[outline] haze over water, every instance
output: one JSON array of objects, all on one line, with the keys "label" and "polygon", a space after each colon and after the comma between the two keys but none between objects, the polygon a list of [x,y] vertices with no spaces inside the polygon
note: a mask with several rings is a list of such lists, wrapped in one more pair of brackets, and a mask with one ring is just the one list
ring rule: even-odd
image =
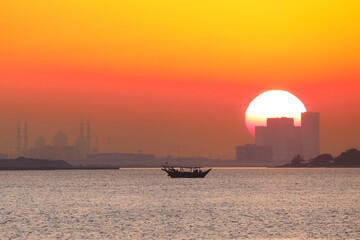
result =
[{"label": "haze over water", "polygon": [[0,194],[1,198],[0,215],[0,239],[180,239],[256,239],[273,238],[312,239],[316,238],[337,239],[360,239],[360,211],[359,207],[360,191],[360,169],[246,169],[213,169],[205,179],[171,179],[158,169],[130,169],[95,171],[88,170],[78,171],[0,171]]}]

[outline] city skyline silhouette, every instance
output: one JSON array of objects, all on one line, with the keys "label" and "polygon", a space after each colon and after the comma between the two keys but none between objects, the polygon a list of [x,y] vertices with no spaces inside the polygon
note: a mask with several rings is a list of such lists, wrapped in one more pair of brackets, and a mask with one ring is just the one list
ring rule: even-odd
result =
[{"label": "city skyline silhouette", "polygon": [[360,190],[360,43],[360,1],[352,0],[253,1],[163,0],[68,0],[60,1],[24,0],[16,1],[2,0],[0,6],[0,186],[2,191],[0,213],[0,239],[11,239],[315,239],[360,239]]},{"label": "city skyline silhouette", "polygon": [[[89,119],[94,125],[94,136],[98,135],[99,139],[111,137],[118,145],[110,151],[126,151],[135,152],[139,150],[165,155],[169,152],[175,155],[203,155],[226,158],[234,157],[233,146],[254,142],[244,123],[244,114],[250,101],[263,92],[276,89],[288,91],[298,97],[309,111],[321,113],[321,151],[336,154],[352,146],[359,147],[360,137],[360,112],[353,110],[359,101],[360,51],[357,39],[359,21],[356,2],[332,3],[332,8],[325,8],[320,2],[284,3],[276,6],[270,2],[259,4],[243,2],[218,4],[214,2],[172,3],[162,0],[156,1],[153,5],[137,3],[125,0],[122,4],[107,0],[101,3],[81,1],[77,3],[45,3],[36,0],[20,6],[8,1],[3,6],[5,10],[1,26],[2,36],[0,47],[0,146],[13,146],[11,138],[17,133],[13,125],[18,119],[30,121],[29,139],[42,134],[48,140],[58,130],[66,131],[70,139],[77,137],[78,128],[76,123],[82,118]],[[62,12],[70,12],[65,19]],[[190,17],[184,18],[185,13]]]}]

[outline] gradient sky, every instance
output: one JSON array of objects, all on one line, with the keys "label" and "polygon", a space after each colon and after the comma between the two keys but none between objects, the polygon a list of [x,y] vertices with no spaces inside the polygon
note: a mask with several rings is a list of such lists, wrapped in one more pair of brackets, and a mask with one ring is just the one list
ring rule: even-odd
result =
[{"label": "gradient sky", "polygon": [[[79,130],[78,126],[81,118],[90,119],[92,126],[92,137],[99,136],[101,151],[113,151],[134,152],[140,149],[147,153],[235,158],[235,145],[255,142],[244,124],[244,113],[251,100],[263,91],[277,89],[289,91],[303,101],[308,111],[317,111],[321,113],[321,151],[336,154],[350,147],[360,147],[360,1],[349,1],[267,1],[263,0],[245,1],[170,1],[166,0],[136,1],[131,0],[113,1],[108,0],[96,1],[82,0],[40,1],[0,0],[0,152],[14,151],[17,119],[28,119],[31,146],[36,136],[43,135],[49,142],[57,130],[61,129],[68,134],[70,143],[74,142]],[[110,135],[113,140],[110,145],[105,142]]]}]

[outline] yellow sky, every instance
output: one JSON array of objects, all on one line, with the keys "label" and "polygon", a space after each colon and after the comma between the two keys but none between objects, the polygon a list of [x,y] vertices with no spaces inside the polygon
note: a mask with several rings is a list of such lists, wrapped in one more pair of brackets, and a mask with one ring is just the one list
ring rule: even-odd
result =
[{"label": "yellow sky", "polygon": [[202,75],[208,72],[222,76],[231,76],[238,74],[252,75],[262,77],[267,75],[286,79],[293,74],[314,74],[330,67],[353,67],[359,63],[360,49],[358,42],[360,38],[360,1],[192,1],[111,1],[107,0],[101,1],[36,1],[2,1],[0,6],[3,10],[0,17],[2,61],[18,62],[37,65],[50,64],[59,64],[114,71],[137,71]]}]

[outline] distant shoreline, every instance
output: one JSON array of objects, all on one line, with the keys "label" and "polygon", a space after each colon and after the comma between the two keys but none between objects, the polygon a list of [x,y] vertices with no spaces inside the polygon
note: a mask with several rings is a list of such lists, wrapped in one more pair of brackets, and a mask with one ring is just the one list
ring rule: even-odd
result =
[{"label": "distant shoreline", "polygon": [[10,167],[8,168],[4,167],[0,167],[0,171],[36,171],[57,170],[113,170],[120,169],[117,167],[82,167],[64,168],[59,168],[41,167]]},{"label": "distant shoreline", "polygon": [[[224,162],[208,162],[201,164],[201,167],[218,168],[228,169],[240,168],[244,169],[249,168],[257,169],[266,168],[275,168],[279,169],[284,168],[301,168],[305,169],[322,168],[360,168],[360,152],[356,149],[350,149],[337,156],[339,157],[334,158],[329,154],[322,154],[306,162],[302,158],[300,155],[295,156],[291,162],[281,165],[275,165],[276,163],[266,165],[266,163],[262,163],[262,167],[259,163],[253,165],[251,164],[242,164],[236,161]],[[161,168],[160,163],[156,162],[147,162],[135,164],[120,163],[112,165],[102,164],[104,165],[78,165],[74,166],[63,160],[54,160],[19,157],[15,159],[0,159],[0,171],[15,171],[38,170],[106,170],[127,169],[148,169]],[[183,163],[179,166],[194,166],[193,163]]]},{"label": "distant shoreline", "polygon": [[358,165],[350,165],[348,166],[346,165],[342,166],[282,166],[268,167],[271,168],[301,168],[305,169],[314,168],[360,168],[360,166]]},{"label": "distant shoreline", "polygon": [[[68,170],[72,171],[77,170],[129,170],[150,169],[157,170],[161,168],[159,167],[142,167],[138,166],[140,167],[85,167],[63,168],[20,168],[22,167],[16,168],[0,168],[0,172],[3,171],[55,171],[53,170],[60,171],[64,171]],[[231,167],[228,166],[224,167],[213,167],[213,169],[221,170],[232,169],[243,169],[243,170],[247,169],[251,170],[252,168],[253,170],[260,169],[258,170],[265,169],[322,169],[320,168],[327,169],[343,169],[347,168],[351,169],[360,168],[360,166],[335,166],[323,167],[325,166],[319,167],[302,167],[286,166],[264,167],[251,167],[247,166],[245,167],[235,166]]]}]

